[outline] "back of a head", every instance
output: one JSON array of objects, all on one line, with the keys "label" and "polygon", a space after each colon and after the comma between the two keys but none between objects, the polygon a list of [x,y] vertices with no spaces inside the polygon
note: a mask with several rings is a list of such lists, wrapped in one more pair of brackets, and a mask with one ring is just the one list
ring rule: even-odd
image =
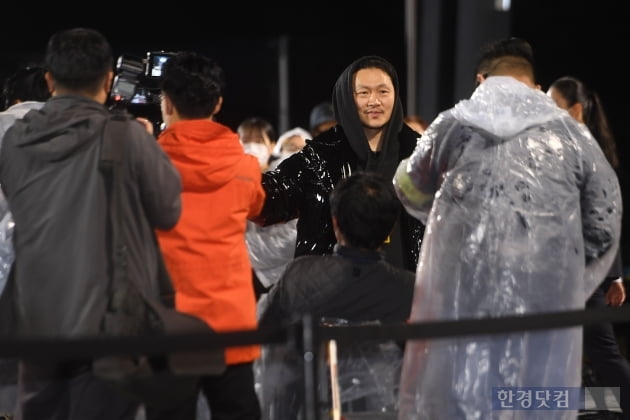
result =
[{"label": "back of a head", "polygon": [[164,64],[160,78],[160,89],[168,96],[180,115],[184,118],[191,119],[200,119],[207,118],[213,114],[221,96],[224,85],[223,71],[217,62],[198,53],[185,51],[187,52],[180,52],[171,58]]},{"label": "back of a head", "polygon": [[331,213],[337,220],[338,226],[346,241],[352,246],[365,249],[376,250],[381,247],[392,230],[400,211],[400,205],[391,181],[387,180],[377,173],[367,172],[358,172],[349,177],[344,179],[337,184],[331,194],[330,199]]},{"label": "back of a head", "polygon": [[51,96],[45,78],[45,69],[42,67],[35,66],[33,67],[27,67],[19,70],[5,80],[3,91],[3,108],[7,108],[19,102],[32,101],[44,102]]},{"label": "back of a head", "polygon": [[583,107],[588,101],[586,87],[581,81],[571,76],[564,76],[557,79],[550,84],[548,88],[554,88],[559,92],[566,101],[569,107],[577,103],[582,103]]},{"label": "back of a head", "polygon": [[108,73],[113,70],[113,56],[111,46],[104,36],[95,30],[87,28],[75,28],[54,33],[48,42],[45,58],[45,66],[58,86],[73,91],[97,92]]},{"label": "back of a head", "polygon": [[492,61],[487,73],[487,77],[494,76],[511,76],[533,87],[534,85],[534,74],[532,64],[527,60],[521,57],[513,56],[503,56]]},{"label": "back of a head", "polygon": [[507,56],[520,57],[528,61],[534,69],[535,63],[533,50],[530,44],[526,41],[522,39],[513,37],[493,41],[486,44],[481,48],[475,69],[475,76],[480,74],[486,77],[494,61],[499,58]]}]

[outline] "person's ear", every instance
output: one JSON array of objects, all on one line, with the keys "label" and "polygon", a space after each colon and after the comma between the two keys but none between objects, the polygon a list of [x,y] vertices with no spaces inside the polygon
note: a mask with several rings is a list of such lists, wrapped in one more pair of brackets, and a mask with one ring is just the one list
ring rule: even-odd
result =
[{"label": "person's ear", "polygon": [[576,120],[580,122],[584,123],[583,116],[583,107],[581,103],[577,102],[575,104],[569,107],[567,111],[568,111],[571,116]]},{"label": "person's ear", "polygon": [[161,99],[162,103],[162,108],[166,115],[173,115],[175,110],[172,102],[171,102],[169,97],[163,93]]},{"label": "person's ear", "polygon": [[114,75],[113,71],[109,71],[104,81],[104,87],[103,87],[106,94],[109,95],[110,91],[111,91]]},{"label": "person's ear", "polygon": [[335,236],[336,239],[339,244],[343,245],[345,240],[344,241],[343,235],[340,230],[338,225],[338,221],[336,216],[332,216],[332,220],[333,228]]},{"label": "person's ear", "polygon": [[481,73],[477,73],[476,76],[476,82],[477,86],[484,82],[487,76]]},{"label": "person's ear", "polygon": [[212,113],[212,116],[218,114],[222,107],[223,99],[223,98],[221,95],[218,99],[217,103]]},{"label": "person's ear", "polygon": [[44,75],[45,80],[47,85],[48,91],[52,94],[50,95],[54,95],[55,91],[55,83],[53,78],[50,72],[46,71]]}]

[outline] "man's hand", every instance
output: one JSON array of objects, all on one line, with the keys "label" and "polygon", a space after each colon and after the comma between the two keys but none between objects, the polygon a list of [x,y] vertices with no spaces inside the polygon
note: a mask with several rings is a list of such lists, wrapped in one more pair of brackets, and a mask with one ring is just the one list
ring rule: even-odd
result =
[{"label": "man's hand", "polygon": [[143,126],[147,131],[148,132],[153,135],[154,133],[154,128],[152,123],[148,119],[140,117],[137,117],[136,120],[137,121],[141,124],[143,125]]},{"label": "man's hand", "polygon": [[606,293],[606,303],[611,306],[621,306],[625,300],[626,297],[625,288],[622,281],[615,281],[611,283],[611,284]]}]

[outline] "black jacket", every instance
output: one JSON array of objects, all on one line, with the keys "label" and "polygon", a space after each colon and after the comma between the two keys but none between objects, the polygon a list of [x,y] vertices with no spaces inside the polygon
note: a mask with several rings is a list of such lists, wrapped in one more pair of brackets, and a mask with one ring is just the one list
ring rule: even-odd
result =
[{"label": "black jacket", "polygon": [[269,297],[269,303],[262,315],[259,323],[261,327],[279,325],[291,318],[310,313],[316,321],[321,317],[340,318],[351,322],[372,321],[380,321],[384,323],[395,323],[404,322],[408,319],[411,308],[414,286],[414,272],[395,267],[384,261],[382,254],[375,251],[368,251],[336,245],[334,255],[324,256],[303,256],[292,261],[278,283],[273,287]]},{"label": "black jacket", "polygon": [[[336,184],[356,171],[364,170],[342,129],[339,125],[308,141],[303,150],[284,160],[275,171],[269,171],[263,174],[263,185],[267,195],[262,213],[254,220],[261,225],[268,225],[289,220],[298,217],[296,247],[295,256],[331,254],[336,241],[333,230],[329,204],[329,195]],[[403,208],[390,244],[385,247],[386,259],[393,264],[414,271],[416,266],[424,228],[420,222],[407,214]],[[416,145],[418,134],[404,124],[397,137],[399,143],[398,152],[399,161],[410,155]],[[393,174],[382,174],[393,179]]]},{"label": "black jacket", "polygon": [[[419,135],[403,123],[403,110],[400,98],[397,74],[391,65],[379,56],[366,56],[355,60],[341,74],[335,84],[332,97],[333,108],[338,125],[316,137],[305,146],[303,150],[283,161],[276,170],[263,174],[263,186],[267,194],[264,207],[259,217],[253,221],[263,226],[298,218],[295,256],[331,254],[336,241],[333,231],[329,205],[329,195],[337,183],[357,171],[372,171],[380,174],[386,179],[392,179],[401,160],[408,157],[415,148]],[[394,102],[389,122],[382,128],[380,152],[372,152],[355,101],[354,77],[360,69],[378,67],[390,76],[395,91]],[[390,242],[384,249],[386,260],[399,267],[415,270],[424,229],[420,222],[406,214],[401,204],[401,215],[394,227]]]}]

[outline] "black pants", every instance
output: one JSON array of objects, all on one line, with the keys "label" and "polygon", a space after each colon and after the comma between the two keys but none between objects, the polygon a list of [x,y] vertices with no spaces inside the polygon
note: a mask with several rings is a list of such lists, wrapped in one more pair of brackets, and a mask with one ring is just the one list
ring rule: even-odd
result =
[{"label": "black pants", "polygon": [[[203,393],[207,401],[211,415],[211,420],[261,420],[261,411],[258,397],[255,391],[253,367],[253,363],[244,363],[246,364],[230,365],[222,375],[216,376],[206,376],[201,378],[199,388]],[[146,420],[195,420],[198,394],[194,393],[187,401],[170,409],[154,409],[150,407],[146,407]]]},{"label": "black pants", "polygon": [[[620,387],[620,405],[626,419],[630,419],[630,363],[621,353],[617,342],[612,324],[609,322],[601,324],[589,325],[584,327],[584,351],[590,362],[599,386],[610,387]],[[600,285],[586,303],[587,308],[606,307],[604,287]]]},{"label": "black pants", "polygon": [[127,398],[91,374],[91,364],[87,362],[50,362],[20,361],[18,369],[18,402],[15,420],[134,420],[139,404]]}]

